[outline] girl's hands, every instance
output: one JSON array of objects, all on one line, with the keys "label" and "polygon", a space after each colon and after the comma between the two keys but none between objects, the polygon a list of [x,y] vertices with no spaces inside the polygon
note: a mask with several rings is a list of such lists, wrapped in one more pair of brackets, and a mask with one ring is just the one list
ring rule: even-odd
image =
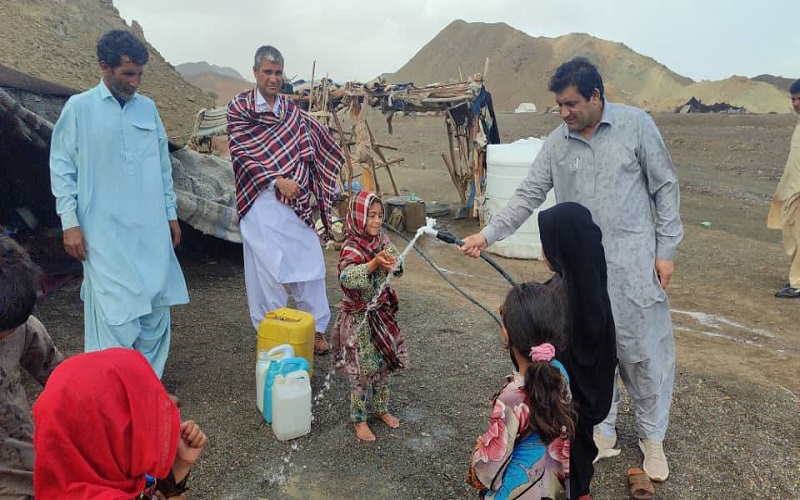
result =
[{"label": "girl's hands", "polygon": [[381,269],[386,272],[390,272],[395,263],[396,258],[384,250],[382,250],[370,261],[368,263],[368,272],[371,274],[375,272],[376,270]]}]

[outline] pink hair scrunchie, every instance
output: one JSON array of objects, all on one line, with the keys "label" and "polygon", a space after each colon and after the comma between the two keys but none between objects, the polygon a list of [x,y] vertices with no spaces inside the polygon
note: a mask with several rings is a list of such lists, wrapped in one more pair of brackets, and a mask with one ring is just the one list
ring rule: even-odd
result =
[{"label": "pink hair scrunchie", "polygon": [[545,343],[532,347],[530,351],[530,357],[532,361],[543,361],[548,362],[554,358],[555,354],[555,349],[553,345],[549,343]]}]

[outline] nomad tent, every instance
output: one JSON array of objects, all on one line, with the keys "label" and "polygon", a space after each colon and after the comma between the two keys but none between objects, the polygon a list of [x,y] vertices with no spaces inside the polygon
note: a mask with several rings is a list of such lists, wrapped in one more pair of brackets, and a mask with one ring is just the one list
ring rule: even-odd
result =
[{"label": "nomad tent", "polygon": [[[78,91],[36,78],[4,66],[0,65],[0,231],[6,234],[35,234],[43,231],[50,235],[58,232],[60,222],[55,212],[55,204],[50,189],[49,166],[49,146],[53,127],[66,100]],[[201,232],[232,242],[240,242],[232,172],[229,160],[200,154],[170,142],[174,182],[179,207],[178,214],[180,219]]]}]

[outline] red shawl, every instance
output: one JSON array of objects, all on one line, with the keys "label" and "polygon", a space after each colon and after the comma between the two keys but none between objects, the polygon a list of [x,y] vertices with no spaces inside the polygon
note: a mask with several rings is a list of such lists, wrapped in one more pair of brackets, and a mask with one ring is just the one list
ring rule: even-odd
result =
[{"label": "red shawl", "polygon": [[[370,303],[371,308],[367,310],[368,302],[363,300],[360,291],[341,287],[344,294],[341,306],[343,312],[353,314],[366,311],[371,334],[376,346],[391,370],[403,369],[408,360],[401,353],[406,353],[400,344],[404,343],[404,339],[400,331],[395,318],[398,308],[398,298],[396,293],[390,286],[386,286],[378,297]],[[347,237],[341,250],[338,268],[339,275],[348,266],[356,264],[364,264],[371,260],[382,250],[390,246],[391,242],[384,233],[371,237],[366,231],[367,217],[370,205],[376,201],[381,202],[380,198],[372,192],[362,191],[351,201],[346,223],[347,229]]]},{"label": "red shawl", "polygon": [[301,219],[313,229],[314,223],[310,196],[315,196],[325,228],[329,227],[329,213],[334,201],[338,174],[344,161],[344,156],[330,132],[306,112],[297,107],[292,100],[277,96],[281,101],[282,113],[277,117],[272,111],[256,112],[256,89],[254,89],[237,95],[228,105],[228,123],[229,145],[236,182],[237,204],[240,218],[245,215],[260,193],[273,181],[279,178],[289,178],[297,182],[302,188],[302,194],[290,201],[276,189],[277,199],[290,206]]},{"label": "red shawl", "polygon": [[132,499],[145,488],[145,473],[161,479],[168,475],[176,456],[180,424],[178,410],[145,358],[137,350],[114,348],[75,356],[65,360],[54,370],[33,409],[35,427],[34,436],[35,457],[34,488],[36,499]]}]

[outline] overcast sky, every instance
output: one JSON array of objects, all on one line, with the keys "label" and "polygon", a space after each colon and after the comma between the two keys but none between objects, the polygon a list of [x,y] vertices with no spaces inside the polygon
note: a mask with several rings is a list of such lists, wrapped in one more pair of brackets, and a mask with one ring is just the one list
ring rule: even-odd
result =
[{"label": "overcast sky", "polygon": [[800,22],[796,0],[766,0],[751,2],[744,0],[605,0],[399,0],[395,1],[307,0],[113,0],[122,17],[130,23],[134,18],[141,24],[150,43],[173,65],[200,60],[233,68],[252,80],[252,56],[258,45],[274,45],[284,53],[287,75],[309,76],[312,61],[316,60],[316,77],[329,73],[332,79],[366,81],[384,72],[395,72],[455,18],[471,22],[503,22],[530,35],[554,37],[578,31],[623,44],[694,80],[726,78],[734,74],[750,77],[765,73],[792,78],[800,77]]}]

